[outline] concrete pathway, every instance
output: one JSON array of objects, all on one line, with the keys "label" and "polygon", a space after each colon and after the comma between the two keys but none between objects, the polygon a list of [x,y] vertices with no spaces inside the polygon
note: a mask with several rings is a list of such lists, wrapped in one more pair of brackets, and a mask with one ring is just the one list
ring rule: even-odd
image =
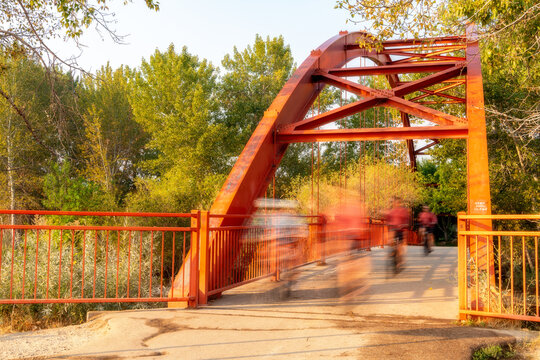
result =
[{"label": "concrete pathway", "polygon": [[[41,347],[42,351],[15,354],[16,340],[22,341],[25,335],[21,334],[19,339],[0,339],[0,358],[19,358],[23,357],[65,359],[251,359],[265,358],[278,359],[330,359],[470,359],[474,348],[487,344],[515,341],[516,333],[460,326],[456,325],[457,310],[456,269],[457,254],[455,248],[438,248],[426,258],[419,247],[410,247],[408,251],[406,269],[398,275],[388,277],[386,270],[386,248],[329,259],[324,266],[311,265],[301,268],[290,298],[280,299],[285,282],[272,282],[266,279],[229,291],[206,307],[195,310],[160,309],[156,310],[116,312],[98,314],[87,324],[74,328],[74,335],[83,332],[90,335],[84,341],[64,347],[61,351]],[[30,333],[34,337],[33,348],[40,349],[35,340],[41,336],[50,339],[55,330]]]}]

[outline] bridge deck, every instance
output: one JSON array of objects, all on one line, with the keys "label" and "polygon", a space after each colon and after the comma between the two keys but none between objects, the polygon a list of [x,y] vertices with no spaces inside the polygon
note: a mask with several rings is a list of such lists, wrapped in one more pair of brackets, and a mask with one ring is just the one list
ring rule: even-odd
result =
[{"label": "bridge deck", "polygon": [[343,257],[329,258],[325,266],[310,265],[302,268],[298,273],[298,279],[292,287],[291,297],[281,300],[280,293],[285,286],[285,281],[276,283],[265,279],[226,292],[222,298],[213,302],[211,306],[223,306],[248,308],[279,304],[292,310],[308,306],[321,313],[352,312],[359,315],[384,315],[417,316],[456,320],[458,313],[457,272],[457,247],[437,247],[428,257],[424,256],[422,247],[407,247],[405,270],[394,276],[389,276],[386,266],[388,249],[374,249],[370,252],[362,252]]}]

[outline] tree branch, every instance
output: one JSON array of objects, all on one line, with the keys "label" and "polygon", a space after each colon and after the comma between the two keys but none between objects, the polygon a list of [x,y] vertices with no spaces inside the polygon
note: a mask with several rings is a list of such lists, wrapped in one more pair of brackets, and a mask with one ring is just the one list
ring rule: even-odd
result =
[{"label": "tree branch", "polygon": [[24,121],[25,125],[29,131],[36,142],[53,155],[57,155],[56,154],[53,149],[46,145],[40,138],[37,133],[33,128],[29,121],[27,116],[23,109],[16,104],[10,96],[1,89],[0,90],[0,95],[6,99],[6,100],[15,111],[22,119]]}]

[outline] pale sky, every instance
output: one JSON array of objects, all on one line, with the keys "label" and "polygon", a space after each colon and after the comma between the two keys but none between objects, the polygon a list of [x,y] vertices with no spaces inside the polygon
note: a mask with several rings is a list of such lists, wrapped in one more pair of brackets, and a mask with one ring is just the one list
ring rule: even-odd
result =
[{"label": "pale sky", "polygon": [[[188,0],[160,0],[160,11],[155,12],[146,8],[143,0],[137,0],[123,7],[121,0],[115,0],[111,9],[116,15],[117,23],[115,27],[119,35],[128,35],[126,39],[127,45],[115,44],[106,34],[102,40],[93,27],[89,28],[81,40],[87,46],[78,60],[79,65],[85,69],[93,72],[109,61],[113,69],[123,64],[133,67],[140,65],[142,57],[147,58],[158,48],[163,52],[172,42],[179,51],[185,44],[191,54],[207,59],[217,66],[221,66],[221,61],[225,54],[232,52],[234,45],[240,50],[253,43],[256,34],[273,37],[283,35],[286,44],[290,45],[296,64],[300,65],[311,51],[342,30],[356,31],[360,26],[347,22],[347,13],[342,10],[334,9],[335,0],[208,0],[204,1]],[[63,56],[78,54],[78,50],[58,41],[51,45]]]}]

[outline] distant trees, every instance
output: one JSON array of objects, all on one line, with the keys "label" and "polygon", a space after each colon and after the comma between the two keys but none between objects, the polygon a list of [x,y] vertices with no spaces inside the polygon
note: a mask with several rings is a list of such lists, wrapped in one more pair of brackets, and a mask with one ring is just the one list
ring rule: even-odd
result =
[{"label": "distant trees", "polygon": [[172,210],[206,207],[223,180],[227,167],[228,161],[225,143],[229,130],[217,120],[218,104],[216,96],[217,78],[217,70],[205,60],[200,60],[195,56],[190,54],[185,47],[178,54],[172,45],[164,52],[156,51],[147,61],[143,60],[140,70],[135,72],[134,81],[134,90],[131,99],[135,119],[149,136],[149,140],[144,149],[144,158],[138,163],[141,171],[137,181],[138,192],[131,200],[138,208],[147,206],[155,210]]},{"label": "distant trees", "polygon": [[[109,27],[114,18],[108,11],[109,0],[49,0],[41,1],[19,0],[0,1],[0,130],[1,134],[0,147],[0,179],[3,207],[14,208],[40,208],[44,199],[43,183],[45,174],[50,173],[51,169],[69,167],[70,176],[80,176],[95,172],[90,169],[89,160],[84,160],[82,155],[92,143],[81,145],[89,137],[96,141],[96,124],[100,105],[96,105],[95,110],[83,109],[84,105],[79,103],[83,87],[69,71],[78,68],[75,59],[60,58],[49,44],[50,39],[60,37],[77,42],[85,29],[92,25],[111,36],[117,42],[122,38]],[[144,0],[150,9],[158,10],[158,1]],[[122,171],[130,168],[123,163]],[[105,187],[110,189],[111,179]],[[54,191],[50,187],[47,192]]]},{"label": "distant trees", "polygon": [[24,55],[4,58],[4,71],[0,77],[0,84],[17,106],[4,102],[0,103],[0,160],[2,164],[0,186],[4,208],[41,208],[71,210],[109,210],[125,208],[144,211],[188,211],[193,208],[207,208],[217,193],[236,157],[264,112],[292,72],[293,62],[290,50],[281,37],[264,40],[258,35],[254,44],[242,52],[234,48],[234,54],[224,58],[225,72],[220,78],[218,68],[190,53],[184,47],[178,53],[172,44],[166,51],[156,51],[136,69],[103,67],[94,74],[82,74],[79,80],[57,67],[52,83],[48,70],[36,60]]},{"label": "distant trees", "polygon": [[82,83],[80,106],[84,132],[80,146],[82,161],[80,168],[80,174],[85,178],[100,185],[105,192],[110,195],[113,203],[123,203],[124,197],[133,189],[138,170],[139,162],[144,159],[144,149],[149,139],[148,133],[143,130],[143,126],[135,119],[130,101],[130,97],[134,90],[133,73],[130,69],[123,67],[114,70],[108,65],[96,72],[95,77],[85,76]]},{"label": "distant trees", "polygon": [[224,71],[219,85],[218,96],[223,113],[221,120],[232,132],[234,146],[230,149],[233,153],[238,154],[251,135],[256,126],[263,115],[294,70],[294,60],[289,46],[285,44],[283,37],[271,38],[267,36],[266,40],[257,34],[253,45],[249,45],[242,52],[235,47],[232,54],[227,54],[222,61]]}]

